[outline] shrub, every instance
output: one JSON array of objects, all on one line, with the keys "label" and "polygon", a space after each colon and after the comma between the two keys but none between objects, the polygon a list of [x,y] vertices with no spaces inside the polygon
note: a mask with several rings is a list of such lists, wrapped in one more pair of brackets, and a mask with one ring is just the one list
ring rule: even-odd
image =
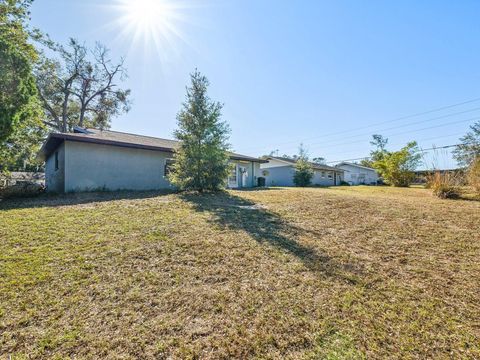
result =
[{"label": "shrub", "polygon": [[426,188],[431,189],[434,195],[440,198],[445,199],[451,199],[458,198],[461,193],[460,185],[461,181],[461,177],[459,173],[453,172],[445,172],[435,171],[434,173],[427,175],[427,179]]},{"label": "shrub", "polygon": [[468,170],[467,177],[468,184],[474,189],[476,193],[480,195],[480,157],[473,161]]},{"label": "shrub", "polygon": [[298,160],[295,166],[295,171],[293,180],[295,185],[299,187],[303,187],[308,186],[310,185],[313,177],[313,173],[312,166],[306,161],[302,159],[301,159],[299,160]]},{"label": "shrub", "polygon": [[342,180],[340,183],[340,186],[349,186],[351,185],[347,182]]}]

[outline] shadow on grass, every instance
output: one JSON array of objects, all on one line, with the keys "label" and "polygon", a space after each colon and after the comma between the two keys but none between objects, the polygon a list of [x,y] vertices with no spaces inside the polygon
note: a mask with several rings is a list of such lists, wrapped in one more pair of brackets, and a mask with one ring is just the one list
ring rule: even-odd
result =
[{"label": "shadow on grass", "polygon": [[193,205],[194,210],[200,212],[207,212],[214,216],[212,222],[226,229],[239,230],[245,231],[260,244],[267,244],[292,255],[299,260],[310,270],[329,277],[333,277],[344,282],[357,283],[360,279],[358,275],[361,271],[358,266],[339,262],[317,249],[302,244],[296,239],[305,234],[316,237],[322,236],[320,234],[289,224],[279,215],[253,202],[231,194],[227,192],[198,194],[194,193],[183,193],[178,195],[184,200]]},{"label": "shadow on grass", "polygon": [[42,194],[36,197],[24,198],[12,198],[0,200],[0,210],[24,209],[29,208],[55,207],[64,206],[70,206],[93,203],[129,199],[145,199],[158,197],[174,193],[173,191],[163,190],[161,191],[113,191],[76,193],[64,194]]}]

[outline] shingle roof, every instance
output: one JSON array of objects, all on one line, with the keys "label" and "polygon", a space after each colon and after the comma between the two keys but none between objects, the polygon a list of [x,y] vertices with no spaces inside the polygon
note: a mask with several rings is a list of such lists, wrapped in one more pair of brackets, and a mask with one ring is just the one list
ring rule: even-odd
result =
[{"label": "shingle roof", "polygon": [[342,162],[336,165],[336,167],[338,167],[343,165],[347,165],[356,167],[365,169],[367,170],[376,171],[375,169],[361,165],[354,163],[346,162]]},{"label": "shingle roof", "polygon": [[[345,171],[342,169],[338,169],[340,168],[333,167],[326,165],[310,162],[311,165],[313,169],[317,170],[336,171]],[[295,165],[297,161],[294,159],[287,158],[283,157],[269,156],[265,159],[273,159],[286,162]]]},{"label": "shingle roof", "polygon": [[[108,130],[88,129],[82,129],[81,132],[69,133],[51,133],[40,150],[39,157],[46,159],[64,140],[92,143],[116,146],[135,148],[168,152],[174,152],[180,145],[179,141],[134,134]],[[231,160],[240,160],[258,162],[266,162],[257,158],[229,152]]]}]

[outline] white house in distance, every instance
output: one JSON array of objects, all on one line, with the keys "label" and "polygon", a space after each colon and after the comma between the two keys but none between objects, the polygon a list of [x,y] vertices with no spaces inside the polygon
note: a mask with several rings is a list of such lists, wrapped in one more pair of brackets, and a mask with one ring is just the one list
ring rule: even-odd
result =
[{"label": "white house in distance", "polygon": [[370,185],[376,185],[379,179],[378,173],[372,168],[366,167],[358,164],[345,162],[341,162],[335,166],[340,169],[345,170],[345,176],[344,181],[345,181],[352,185],[363,185],[361,184]]},{"label": "white house in distance", "polygon": [[[296,161],[288,158],[271,156],[264,158],[269,161],[260,165],[261,172],[261,176],[265,178],[267,186],[295,186],[293,179]],[[343,179],[344,175],[344,169],[313,163],[311,163],[314,173],[312,180],[312,185],[325,186],[332,186],[339,185]]]},{"label": "white house in distance", "polygon": [[[45,169],[45,178],[47,191],[60,193],[82,191],[107,190],[155,190],[173,188],[166,176],[173,161],[174,150],[180,145],[177,141],[152,137],[105,130],[89,129],[82,129],[77,128],[74,133],[53,133],[49,135],[38,156],[46,162]],[[245,188],[257,186],[257,179],[260,175],[260,164],[267,161],[247,156],[230,153],[230,161],[235,165],[228,179],[228,188]]]}]

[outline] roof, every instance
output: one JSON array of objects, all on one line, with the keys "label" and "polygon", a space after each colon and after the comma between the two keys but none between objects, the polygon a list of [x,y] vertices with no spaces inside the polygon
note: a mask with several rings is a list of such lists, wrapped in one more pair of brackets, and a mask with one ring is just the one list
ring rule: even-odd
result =
[{"label": "roof", "polygon": [[[340,169],[326,165],[309,162],[313,169],[318,170],[331,171],[335,171],[339,172],[340,171],[345,171],[342,169]],[[266,160],[271,159],[278,160],[289,164],[294,165],[296,164],[297,160],[283,157],[269,156],[265,158],[268,159]]]},{"label": "roof", "polygon": [[346,162],[342,162],[336,165],[336,167],[338,167],[343,165],[347,165],[356,167],[368,170],[375,171],[377,171],[373,168],[368,167],[353,163]]},{"label": "roof", "polygon": [[[44,160],[49,157],[52,152],[56,150],[61,143],[67,140],[81,142],[116,146],[167,152],[173,153],[180,145],[179,141],[121,132],[108,130],[88,129],[84,129],[76,128],[74,133],[51,133],[46,140],[39,153],[39,157]],[[229,152],[231,160],[249,161],[263,163],[267,161],[257,158]]]}]

